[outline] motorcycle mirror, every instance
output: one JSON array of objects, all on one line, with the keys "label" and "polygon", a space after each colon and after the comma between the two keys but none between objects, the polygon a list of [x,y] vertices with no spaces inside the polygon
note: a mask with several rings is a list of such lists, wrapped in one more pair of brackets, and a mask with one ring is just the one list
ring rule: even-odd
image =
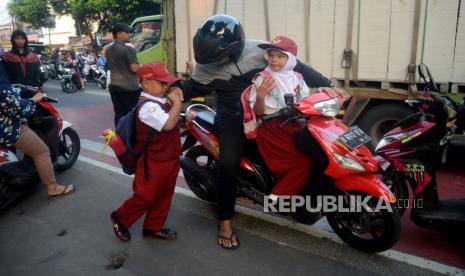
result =
[{"label": "motorcycle mirror", "polygon": [[294,103],[294,94],[292,93],[286,93],[284,96],[284,100],[286,105],[288,106],[292,106]]},{"label": "motorcycle mirror", "polygon": [[424,79],[426,81],[424,82],[429,82],[429,79],[428,72],[427,68],[425,64],[422,63],[418,65],[418,69],[420,77]]},{"label": "motorcycle mirror", "polygon": [[420,77],[424,80],[426,84],[430,86],[434,91],[438,91],[439,90],[431,74],[429,68],[424,64],[422,63],[418,65],[418,69]]}]

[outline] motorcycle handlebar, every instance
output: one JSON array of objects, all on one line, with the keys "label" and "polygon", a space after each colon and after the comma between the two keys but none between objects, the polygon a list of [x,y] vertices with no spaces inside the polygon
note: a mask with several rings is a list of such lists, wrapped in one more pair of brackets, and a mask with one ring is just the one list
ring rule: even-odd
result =
[{"label": "motorcycle handlebar", "polygon": [[406,103],[433,103],[434,101],[435,100],[431,97],[418,96],[415,100],[405,100]]},{"label": "motorcycle handlebar", "polygon": [[420,102],[429,103],[433,103],[434,101],[434,99],[432,97],[426,96],[427,97],[423,96],[419,96],[418,99]]},{"label": "motorcycle handlebar", "polygon": [[300,115],[300,112],[295,109],[291,107],[285,107],[274,113],[267,115],[263,116],[261,119],[262,122],[265,122],[276,118],[281,117],[285,120],[296,117],[295,118],[297,119],[296,115]]},{"label": "motorcycle handlebar", "polygon": [[20,89],[20,96],[23,98],[32,98],[35,94],[39,93],[43,93],[44,94],[44,98],[41,100],[44,102],[54,103],[58,103],[58,99],[56,98],[50,97],[46,95],[41,87],[37,87],[27,86],[20,84],[13,84],[12,86],[18,89]]},{"label": "motorcycle handlebar", "polygon": [[49,97],[50,96],[45,96],[42,100],[42,101],[52,103],[58,103],[58,99],[57,98]]}]

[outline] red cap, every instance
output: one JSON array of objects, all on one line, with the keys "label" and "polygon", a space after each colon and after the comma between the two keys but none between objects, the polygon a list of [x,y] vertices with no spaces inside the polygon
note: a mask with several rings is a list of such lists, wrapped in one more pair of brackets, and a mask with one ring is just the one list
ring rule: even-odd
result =
[{"label": "red cap", "polygon": [[297,46],[295,42],[291,39],[287,37],[283,36],[276,36],[270,43],[266,44],[260,44],[257,46],[265,50],[270,49],[276,49],[289,52],[295,56],[297,55]]},{"label": "red cap", "polygon": [[167,83],[171,83],[177,81],[178,79],[170,75],[165,65],[165,64],[157,62],[150,62],[152,63],[147,63],[142,65],[139,70],[137,74],[140,81],[145,80],[156,80]]}]

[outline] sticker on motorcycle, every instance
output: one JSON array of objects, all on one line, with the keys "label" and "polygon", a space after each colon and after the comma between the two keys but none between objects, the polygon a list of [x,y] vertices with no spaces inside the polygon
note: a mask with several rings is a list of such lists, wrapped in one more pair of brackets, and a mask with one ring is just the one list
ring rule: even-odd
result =
[{"label": "sticker on motorcycle", "polygon": [[424,181],[425,168],[423,165],[415,164],[405,164],[405,171],[408,172],[409,176],[415,180],[416,182],[423,183]]}]

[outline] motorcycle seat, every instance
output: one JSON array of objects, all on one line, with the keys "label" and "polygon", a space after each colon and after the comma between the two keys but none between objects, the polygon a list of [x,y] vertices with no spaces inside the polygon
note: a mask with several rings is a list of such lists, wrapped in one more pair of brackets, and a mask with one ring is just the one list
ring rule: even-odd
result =
[{"label": "motorcycle seat", "polygon": [[215,134],[217,134],[217,130],[215,125],[214,123],[214,119],[215,115],[213,112],[209,111],[201,111],[197,113],[195,120],[198,123],[203,127],[209,131]]}]

